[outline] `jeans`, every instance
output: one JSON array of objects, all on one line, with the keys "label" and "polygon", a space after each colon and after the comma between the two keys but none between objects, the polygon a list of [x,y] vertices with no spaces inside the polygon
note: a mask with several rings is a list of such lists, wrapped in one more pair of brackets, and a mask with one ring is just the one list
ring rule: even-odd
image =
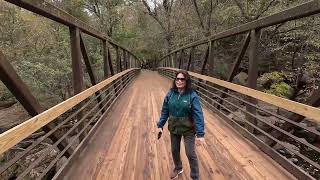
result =
[{"label": "jeans", "polygon": [[[199,178],[199,172],[198,161],[197,156],[195,150],[195,136],[193,135],[187,135],[189,136],[184,136],[185,151],[188,159],[191,171],[190,175],[193,180],[198,180]],[[181,170],[182,168],[182,164],[180,154],[180,147],[182,135],[176,135],[171,133],[170,135],[171,139],[171,145],[172,157],[174,162],[175,168],[175,170]]]}]

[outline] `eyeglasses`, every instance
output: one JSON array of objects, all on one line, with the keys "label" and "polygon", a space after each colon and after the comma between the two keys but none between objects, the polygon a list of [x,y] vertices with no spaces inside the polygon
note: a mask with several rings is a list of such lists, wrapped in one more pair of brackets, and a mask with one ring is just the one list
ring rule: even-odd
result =
[{"label": "eyeglasses", "polygon": [[183,78],[176,78],[176,81],[180,80],[181,81],[185,81],[187,79]]}]

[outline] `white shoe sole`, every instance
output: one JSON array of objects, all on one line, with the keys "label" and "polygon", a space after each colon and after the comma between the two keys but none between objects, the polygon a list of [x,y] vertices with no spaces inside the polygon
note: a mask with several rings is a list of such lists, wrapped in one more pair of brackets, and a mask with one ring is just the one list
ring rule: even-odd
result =
[{"label": "white shoe sole", "polygon": [[178,173],[175,177],[174,177],[170,179],[175,179],[179,177],[179,175],[183,173],[183,169],[179,172]]}]

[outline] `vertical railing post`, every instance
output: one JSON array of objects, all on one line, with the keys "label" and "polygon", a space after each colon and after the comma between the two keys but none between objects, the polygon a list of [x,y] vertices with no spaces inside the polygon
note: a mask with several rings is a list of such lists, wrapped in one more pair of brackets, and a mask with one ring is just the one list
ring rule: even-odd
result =
[{"label": "vertical railing post", "polygon": [[131,65],[131,55],[128,51],[128,68],[132,68]]},{"label": "vertical railing post", "polygon": [[83,70],[81,64],[81,57],[80,38],[80,32],[79,28],[75,27],[70,27],[70,37],[71,49],[72,65],[73,83],[74,95],[80,93],[84,88],[83,74]]},{"label": "vertical railing post", "polygon": [[[103,54],[104,70],[104,78],[107,79],[109,77],[114,75],[111,59],[111,56],[110,51],[108,46],[108,42],[105,40],[103,40]],[[112,90],[110,91],[110,90],[106,92],[105,95],[109,94],[109,97],[114,98],[114,97],[110,92],[112,92]],[[114,93],[116,90],[114,87],[113,89]]]},{"label": "vertical railing post", "polygon": [[97,82],[96,77],[91,66],[91,64],[86,50],[82,37],[80,32],[80,43],[81,53],[86,66],[87,71],[89,75],[90,80],[92,85],[96,85]]},{"label": "vertical railing post", "polygon": [[124,69],[123,67],[124,70],[128,69],[127,64],[127,54],[125,49],[123,49],[123,65]]},{"label": "vertical railing post", "polygon": [[209,43],[209,47],[208,62],[208,75],[213,77],[214,73],[214,54],[213,56],[214,48],[214,41],[210,41]]},{"label": "vertical railing post", "polygon": [[[258,54],[258,49],[260,42],[261,29],[257,29],[251,31],[251,36],[249,52],[249,64],[248,81],[247,85],[249,88],[256,89],[257,85],[258,71],[258,65],[259,61]],[[248,104],[246,106],[247,111],[255,115],[256,113],[256,108]],[[248,122],[250,122],[256,126],[257,122],[255,118],[249,115],[245,115]],[[257,104],[257,100],[251,97],[247,97],[248,102],[252,103],[253,104]],[[250,125],[246,125],[246,128],[252,133],[254,133],[254,128],[249,126]]]},{"label": "vertical railing post", "polygon": [[104,70],[104,78],[107,79],[111,74],[110,69],[112,68],[110,67],[109,66],[109,51],[108,47],[107,42],[106,40],[103,40],[103,54]]},{"label": "vertical railing post", "polygon": [[[244,56],[249,44],[250,40],[250,31],[246,36],[242,44],[241,49],[241,50],[238,55],[233,65],[231,72],[230,72],[227,80],[228,82],[232,82],[233,79],[237,72],[241,62]],[[221,98],[224,98],[226,97],[226,94],[224,93],[222,93]],[[223,100],[221,99],[219,100],[219,104],[223,105]],[[229,90],[226,88],[225,87],[224,92],[226,92]],[[217,108],[220,109],[220,107],[218,104]]]},{"label": "vertical railing post", "polygon": [[191,70],[190,69],[190,65],[191,65],[193,58],[194,60],[194,55],[195,47],[193,47],[195,46],[191,47],[190,53],[187,66],[187,71]]},{"label": "vertical railing post", "polygon": [[[123,53],[120,52],[120,50],[119,50],[119,67],[121,68],[119,70],[121,70],[119,72],[122,72],[123,71],[123,63],[122,62],[123,61],[123,57],[122,56],[123,56]],[[120,48],[121,49],[121,48]]]},{"label": "vertical railing post", "polygon": [[182,67],[181,68],[182,64],[182,63],[184,55],[184,49],[182,49],[181,51],[180,49],[179,63],[178,69],[179,68],[180,70]]},{"label": "vertical railing post", "polygon": [[[208,43],[207,48],[205,52],[205,53],[201,69],[201,72],[200,73],[204,75],[206,75],[206,67],[208,60],[209,53],[210,49],[210,43]],[[203,84],[202,86],[202,83],[206,83],[207,82],[203,80],[199,80],[198,86],[203,87],[201,88],[205,88]],[[208,98],[204,97],[202,98],[206,99],[207,102],[208,100]],[[206,94],[205,92],[204,94]]]},{"label": "vertical railing post", "polygon": [[137,68],[138,67],[137,64],[135,56],[133,59],[134,63],[134,67]]},{"label": "vertical railing post", "polygon": [[175,52],[173,58],[173,68],[177,68],[177,62],[176,64],[178,53],[179,52]]},{"label": "vertical railing post", "polygon": [[[83,91],[84,87],[83,70],[81,64],[81,56],[80,37],[80,31],[78,27],[69,27],[70,35],[71,50],[72,66],[72,73],[73,77],[72,79],[73,85],[73,89],[74,95],[75,95]],[[82,123],[77,130],[79,132],[84,126],[84,124]],[[82,113],[80,112],[77,116],[78,120],[82,118]],[[81,135],[79,138],[79,139],[83,139],[85,135]],[[78,108],[82,106],[81,102],[78,106]]]},{"label": "vertical railing post", "polygon": [[244,56],[250,42],[250,31],[246,36],[242,44],[241,50],[237,57],[237,58],[234,63],[231,71],[228,77],[228,82],[232,82],[233,79],[237,72],[238,68],[239,67],[242,60]]},{"label": "vertical railing post", "polygon": [[113,76],[115,74],[114,71],[112,63],[112,59],[109,47],[108,48],[107,50],[108,54],[108,62],[109,66],[110,70],[109,68],[110,72],[110,75]]},{"label": "vertical railing post", "polygon": [[205,53],[203,63],[202,62],[201,74],[205,74],[206,73],[205,69],[206,71],[206,65],[208,60],[209,48],[209,44]]},{"label": "vertical railing post", "polygon": [[120,56],[119,47],[117,46],[115,46],[116,54],[116,59],[117,73],[121,72],[120,67],[121,66],[120,61]]},{"label": "vertical railing post", "polygon": [[[89,75],[90,80],[92,85],[93,86],[97,84],[97,80],[92,68],[91,65],[86,49],[80,32],[80,45],[82,56],[86,66],[87,71]],[[95,92],[95,95],[98,97],[97,100],[99,104],[102,100],[102,98],[103,97],[99,96],[100,95],[100,91],[96,91],[98,92]],[[103,104],[100,104],[99,107],[101,109],[103,108]],[[104,113],[104,110],[102,110],[102,113]]]}]

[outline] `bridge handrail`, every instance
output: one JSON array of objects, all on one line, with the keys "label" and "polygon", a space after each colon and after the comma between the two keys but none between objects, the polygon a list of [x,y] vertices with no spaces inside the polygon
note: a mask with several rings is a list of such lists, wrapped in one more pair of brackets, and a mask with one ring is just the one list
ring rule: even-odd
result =
[{"label": "bridge handrail", "polygon": [[[314,179],[314,172],[320,168],[320,164],[315,157],[319,157],[320,153],[320,148],[309,139],[302,138],[298,134],[292,133],[293,127],[308,133],[310,137],[320,137],[320,132],[316,129],[300,123],[296,118],[301,115],[313,118],[315,122],[319,123],[319,117],[320,109],[307,105],[299,103],[282,98],[242,86],[214,78],[188,71],[193,81],[193,86],[197,91],[203,105],[214,112],[241,134],[255,144],[264,152],[270,156],[291,173],[299,179]],[[180,69],[172,68],[158,68],[159,73],[173,79],[175,78],[175,73]],[[303,162],[306,166],[310,167],[310,171],[303,168],[292,161],[293,157],[298,159],[298,163]],[[289,114],[286,110],[293,112]],[[261,101],[265,103],[258,104]],[[289,158],[286,154],[290,154]],[[227,95],[224,97],[221,95]]]},{"label": "bridge handrail", "polygon": [[[311,119],[318,123],[320,123],[320,109],[318,108],[307,105],[297,102],[280,97],[253,89],[243,86],[225,81],[211,77],[192,72],[189,72],[190,75],[200,79],[203,80],[207,81],[220,86],[226,88],[257,99],[278,107],[282,108],[295,113],[306,117]],[[179,70],[180,69],[172,68],[158,68],[161,69],[169,69],[175,71]]]},{"label": "bridge handrail", "polygon": [[103,81],[96,85],[91,87],[80,93],[72,97],[67,100],[60,103],[38,115],[31,118],[23,123],[16,126],[1,134],[0,135],[0,154],[4,153],[22,140],[54,120],[61,115],[77,105],[84,100],[110,84],[115,80],[126,74],[131,71],[138,69],[136,68],[132,68],[127,70],[126,70],[115,75]]}]

